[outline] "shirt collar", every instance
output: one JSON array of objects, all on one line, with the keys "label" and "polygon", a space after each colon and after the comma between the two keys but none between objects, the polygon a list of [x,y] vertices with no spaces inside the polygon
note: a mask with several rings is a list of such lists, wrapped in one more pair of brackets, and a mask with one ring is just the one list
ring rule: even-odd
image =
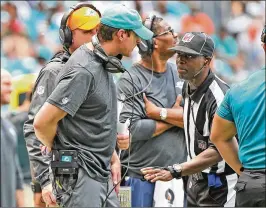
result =
[{"label": "shirt collar", "polygon": [[186,92],[187,96],[189,96],[194,102],[198,103],[200,100],[203,94],[205,94],[209,87],[213,81],[215,77],[214,73],[209,68],[209,73],[207,77],[203,83],[197,88],[195,92],[192,93],[192,95],[189,95],[188,92],[188,82],[186,82]]}]

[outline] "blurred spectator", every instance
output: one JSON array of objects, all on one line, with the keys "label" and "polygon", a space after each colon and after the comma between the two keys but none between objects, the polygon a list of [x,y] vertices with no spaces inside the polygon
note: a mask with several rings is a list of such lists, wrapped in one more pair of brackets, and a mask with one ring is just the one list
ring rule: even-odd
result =
[{"label": "blurred spectator", "polygon": [[171,14],[172,14],[177,17],[175,18],[180,18],[184,15],[186,14],[190,14],[191,13],[191,9],[189,7],[186,3],[186,1],[182,0],[184,1],[167,1],[166,6],[167,11]]},{"label": "blurred spectator", "polygon": [[169,23],[174,30],[176,32],[180,32],[181,29],[180,24],[180,18],[178,18],[173,14],[168,12],[167,5],[167,1],[156,1],[155,4],[155,11],[151,12],[155,15],[159,17],[162,17],[165,21]]},{"label": "blurred spectator", "polygon": [[2,10],[8,12],[9,16],[9,21],[8,28],[11,33],[23,33],[25,30],[23,23],[18,18],[17,8],[16,5],[10,2],[5,2],[1,7],[1,12]]},{"label": "blurred spectator", "polygon": [[231,59],[237,56],[238,52],[238,46],[236,40],[230,35],[225,27],[221,27],[219,33],[214,35],[213,34],[213,38],[215,45],[217,57],[219,57],[227,59]]},{"label": "blurred spectator", "polygon": [[200,11],[197,5],[192,4],[191,7],[191,14],[185,15],[181,18],[181,32],[183,33],[192,31],[195,32],[204,32],[208,34],[208,35],[212,35],[215,31],[214,23],[213,22],[207,14]]},{"label": "blurred spectator", "polygon": [[245,31],[251,22],[251,18],[245,13],[245,3],[241,1],[231,1],[231,15],[230,19],[227,23],[227,28],[230,33],[234,35],[234,37],[237,37],[238,34]]},{"label": "blurred spectator", "polygon": [[243,58],[245,61],[245,68],[246,68],[251,72],[253,72],[259,68],[261,68],[266,65],[265,64],[265,54],[263,53],[263,49],[261,48],[260,37],[263,26],[262,22],[260,18],[254,18],[251,23],[248,27],[246,31],[242,32],[238,37],[238,43],[239,47],[243,54]]},{"label": "blurred spectator", "polygon": [[17,152],[18,150],[19,161],[22,169],[24,181],[24,185],[23,185],[25,197],[25,206],[29,207],[33,207],[33,195],[30,184],[32,180],[30,167],[29,158],[24,137],[23,126],[25,122],[28,118],[28,112],[31,100],[31,93],[36,76],[31,74],[27,75],[24,75],[17,78],[13,79],[13,91],[11,95],[11,103],[16,109],[7,114],[6,118],[14,125],[18,138],[18,147]]},{"label": "blurred spectator", "polygon": [[[14,126],[5,118],[1,117],[1,183],[0,181],[1,187],[1,196],[0,207],[24,207],[23,185],[23,177],[19,163],[18,159],[17,150],[17,137]],[[3,69],[1,69],[1,105],[9,104],[10,100],[10,95],[12,90],[11,79],[12,79],[10,73]]]},{"label": "blurred spectator", "polygon": [[[218,1],[213,1],[208,3],[196,1],[145,1],[137,0],[135,1],[94,1],[93,4],[103,12],[108,5],[116,3],[122,3],[131,8],[137,9],[140,13],[143,19],[152,13],[165,19],[174,28],[176,32],[197,31],[202,31],[207,33],[215,39],[216,47],[217,62],[219,66],[223,66],[220,72],[229,75],[231,70],[234,76],[239,76],[234,69],[236,60],[232,60],[241,52],[240,59],[244,60],[244,68],[250,71],[256,70],[257,65],[263,66],[266,58],[262,56],[258,31],[260,31],[265,21],[265,1],[234,1],[230,2]],[[1,55],[1,65],[7,69],[13,75],[32,73],[38,72],[51,56],[62,49],[58,36],[58,30],[60,26],[60,22],[64,10],[80,1],[1,1],[1,36],[2,40]],[[130,68],[132,64],[140,59],[137,48],[130,58],[123,58],[122,62],[125,64],[126,68]]]}]

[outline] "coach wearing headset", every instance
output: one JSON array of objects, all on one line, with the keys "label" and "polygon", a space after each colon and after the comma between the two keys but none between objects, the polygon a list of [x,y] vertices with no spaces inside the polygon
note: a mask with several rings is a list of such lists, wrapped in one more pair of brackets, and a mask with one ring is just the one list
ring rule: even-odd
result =
[{"label": "coach wearing headset", "polygon": [[56,86],[52,93],[35,117],[34,122],[34,127],[37,138],[43,142],[43,144],[50,148],[55,148],[59,150],[67,150],[76,151],[78,155],[78,174],[77,179],[62,177],[57,180],[54,191],[63,190],[58,196],[60,206],[74,207],[79,207],[120,206],[115,192],[110,192],[113,186],[110,177],[110,161],[115,149],[116,139],[116,128],[117,108],[116,89],[111,72],[124,71],[119,59],[115,58],[118,54],[129,56],[136,45],[140,42],[140,38],[146,40],[151,38],[153,33],[142,25],[141,18],[137,11],[129,9],[123,5],[115,4],[106,9],[101,19],[97,35],[94,36],[91,43],[84,44],[75,51],[59,73],[56,79]]},{"label": "coach wearing headset", "polygon": [[41,191],[43,196],[43,199],[47,205],[54,206],[56,205],[56,200],[52,192],[52,187],[49,175],[49,168],[50,158],[46,156],[42,156],[40,148],[41,142],[36,137],[33,125],[33,121],[35,116],[48,97],[49,97],[55,87],[55,80],[58,73],[62,69],[69,57],[78,47],[87,42],[90,42],[93,35],[96,34],[97,27],[100,22],[101,13],[92,5],[87,3],[79,3],[69,11],[65,13],[62,19],[60,29],[60,40],[65,50],[56,54],[39,73],[33,92],[33,95],[29,112],[29,117],[24,126],[24,133],[32,169],[33,177],[32,189],[34,193],[34,201],[35,207],[43,206],[41,200]]},{"label": "coach wearing headset", "polygon": [[[141,61],[133,65],[130,71],[133,81],[128,74],[124,73],[120,78],[117,84],[118,94],[118,100],[123,103],[120,119],[122,123],[129,119],[131,120],[130,129],[132,136],[130,150],[121,152],[121,162],[125,171],[130,152],[129,168],[127,172],[128,177],[124,185],[132,187],[132,207],[149,207],[153,206],[153,198],[155,185],[142,179],[141,168],[149,166],[167,166],[173,163],[180,163],[185,161],[187,157],[183,127],[183,122],[177,122],[179,127],[175,127],[172,125],[164,122],[166,115],[162,111],[160,121],[153,119],[149,119],[146,113],[145,104],[146,100],[150,99],[159,106],[163,108],[170,108],[174,106],[178,107],[182,97],[177,98],[181,93],[182,82],[178,77],[175,64],[167,62],[176,53],[167,49],[173,47],[177,41],[177,35],[168,23],[161,18],[152,15],[143,22],[146,27],[154,32],[153,38],[147,41],[143,41],[139,46],[139,50],[141,57]],[[132,105],[132,93],[136,94],[134,105]],[[132,108],[134,109],[132,118]],[[142,94],[145,93],[144,99]]]}]

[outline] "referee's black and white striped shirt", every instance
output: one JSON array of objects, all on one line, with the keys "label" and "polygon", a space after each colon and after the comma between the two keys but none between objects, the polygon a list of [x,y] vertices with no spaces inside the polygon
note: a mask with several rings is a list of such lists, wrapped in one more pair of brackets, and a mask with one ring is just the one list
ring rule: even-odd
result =
[{"label": "referee's black and white striped shirt", "polygon": [[[215,148],[209,137],[213,118],[216,110],[222,101],[226,92],[229,88],[229,86],[212,73],[210,69],[208,77],[198,89],[190,95],[189,93],[189,86],[187,81],[184,83],[182,92],[184,100],[184,127],[187,147],[188,153],[188,160],[193,158],[209,147]],[[231,174],[235,172],[223,160],[209,168],[202,171],[206,173],[227,174]]]}]

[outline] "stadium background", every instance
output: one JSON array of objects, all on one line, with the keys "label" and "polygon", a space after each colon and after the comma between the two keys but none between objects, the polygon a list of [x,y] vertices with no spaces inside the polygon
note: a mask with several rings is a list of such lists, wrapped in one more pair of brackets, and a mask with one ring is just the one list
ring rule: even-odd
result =
[{"label": "stadium background", "polygon": [[[212,68],[218,76],[231,85],[248,77],[250,73],[260,69],[265,65],[265,54],[261,46],[260,36],[265,22],[265,1],[152,1],[88,1],[93,4],[103,13],[106,7],[110,4],[122,3],[131,8],[137,9],[141,15],[143,19],[150,13],[163,17],[174,29],[177,33],[181,34],[188,31],[202,31],[207,33],[214,39],[216,47],[214,58],[212,62]],[[25,92],[31,89],[31,83],[34,78],[33,74],[37,74],[47,61],[58,51],[62,49],[59,39],[58,34],[61,18],[66,10],[71,6],[80,1],[1,1],[1,67],[10,72],[14,78],[11,105],[1,107],[1,114],[5,115],[8,111],[13,110],[25,99]],[[130,57],[122,60],[126,68],[130,68],[132,64],[140,59],[137,47]],[[175,56],[170,61],[175,62]],[[115,81],[120,75],[115,75]]]},{"label": "stadium background", "polygon": [[[181,33],[189,31],[202,31],[207,33],[214,39],[216,47],[216,52],[212,64],[213,70],[223,79],[230,84],[243,80],[251,73],[259,69],[265,65],[265,57],[261,47],[260,36],[265,20],[265,1],[106,1],[91,1],[102,13],[109,4],[123,3],[131,8],[137,9],[141,15],[143,19],[149,14],[153,13],[166,19],[176,32]],[[44,65],[56,52],[62,48],[58,36],[58,30],[60,26],[60,21],[63,14],[69,7],[81,1],[1,1],[1,68],[5,68],[14,76],[33,73],[37,73]],[[128,68],[135,62],[140,59],[137,47],[130,58],[123,58],[124,65]],[[3,106],[2,113],[7,111],[9,107]],[[175,61],[174,56],[171,61]]]}]

